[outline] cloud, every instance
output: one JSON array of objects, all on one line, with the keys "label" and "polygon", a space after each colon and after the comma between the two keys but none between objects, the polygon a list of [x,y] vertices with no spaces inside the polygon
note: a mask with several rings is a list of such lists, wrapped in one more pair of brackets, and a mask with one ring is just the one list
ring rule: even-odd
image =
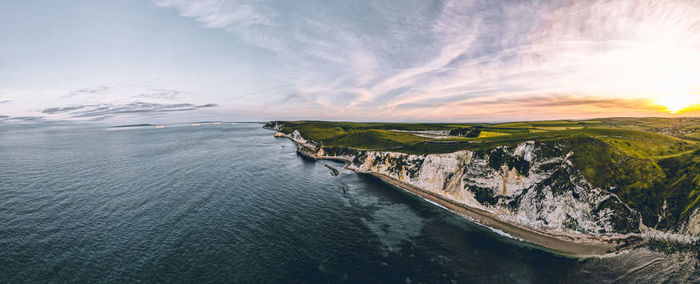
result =
[{"label": "cloud", "polygon": [[41,112],[45,114],[58,114],[62,113],[71,112],[87,108],[96,106],[100,106],[98,105],[81,105],[79,106],[59,107],[55,107],[43,109]]},{"label": "cloud", "polygon": [[136,84],[92,87],[79,89],[71,92],[63,96],[64,98],[69,97],[77,97],[98,96],[99,98],[119,96],[120,97],[128,97],[141,99],[164,100],[173,100],[179,98],[183,93],[182,91],[173,89],[161,88],[149,88],[147,83],[138,83]]},{"label": "cloud", "polygon": [[111,89],[111,87],[105,86],[96,86],[98,87],[86,88],[85,88],[73,91],[63,97],[81,96],[98,94],[103,93],[104,93]]},{"label": "cloud", "polygon": [[20,117],[13,117],[9,118],[12,120],[21,121],[31,122],[44,120],[43,119],[45,118],[42,116],[24,116]]},{"label": "cloud", "polygon": [[[272,73],[281,80],[296,83],[292,92],[279,101],[306,114],[313,107],[316,114],[330,108],[330,116],[393,118],[412,117],[406,110],[420,107],[437,110],[446,104],[481,98],[506,98],[522,108],[534,109],[543,107],[588,106],[623,112],[614,102],[641,100],[645,102],[666,94],[659,87],[661,78],[677,69],[700,75],[700,7],[693,1],[535,1],[325,1],[216,1],[157,0],[156,5],[175,9],[184,17],[192,18],[206,28],[223,29],[249,44],[274,51],[284,63]],[[580,108],[575,112],[582,114],[591,109]]]},{"label": "cloud", "polygon": [[177,98],[182,92],[177,90],[165,89],[152,89],[134,96],[132,97],[137,98],[145,98],[152,99],[169,100],[173,100]]},{"label": "cloud", "polygon": [[0,115],[0,130],[12,129],[16,127],[19,127],[15,129],[25,129],[25,127],[29,126],[33,128],[36,127],[63,126],[71,125],[75,125],[81,122],[63,120],[49,119],[43,116],[18,116]]},{"label": "cloud", "polygon": [[9,100],[2,100],[1,102],[0,100],[0,104],[3,104],[8,103],[11,101]]},{"label": "cloud", "polygon": [[616,108],[624,108],[637,109],[649,104],[653,103],[647,99],[633,99],[613,98],[590,96],[558,95],[538,95],[526,96],[518,98],[499,97],[493,98],[489,98],[479,97],[462,100],[458,102],[451,102],[442,104],[439,106],[472,106],[476,107],[489,106],[506,107],[510,106],[523,107],[585,107]]},{"label": "cloud", "polygon": [[39,123],[43,123],[47,122],[44,118],[43,116],[22,116],[16,117],[5,115],[0,115],[0,122],[8,123],[13,124],[25,124],[29,123],[34,124]]},{"label": "cloud", "polygon": [[[474,108],[491,107],[507,109],[528,108],[528,109],[537,108],[551,109],[566,108],[591,108],[614,109],[627,109],[636,110],[648,108],[654,103],[647,99],[632,99],[612,98],[588,96],[556,95],[549,96],[532,96],[520,98],[510,98],[466,99],[454,105]],[[448,107],[452,105],[443,105],[443,107]]]},{"label": "cloud", "polygon": [[661,106],[655,105],[652,100],[641,98],[613,98],[596,96],[566,95],[534,95],[518,97],[501,96],[489,97],[476,97],[455,101],[451,101],[440,104],[414,103],[401,105],[391,110],[396,116],[421,120],[432,120],[436,117],[448,118],[456,120],[460,118],[472,120],[487,117],[489,121],[520,121],[528,119],[570,118],[574,119],[590,117],[609,117],[611,112],[625,113],[640,116],[647,116],[654,115],[663,110]]},{"label": "cloud", "polygon": [[194,105],[189,103],[173,104],[167,104],[140,102],[133,102],[126,104],[99,104],[81,105],[62,107],[53,107],[42,110],[42,113],[53,115],[66,115],[75,118],[101,118],[123,114],[146,114],[187,111],[191,111],[203,108],[217,107],[217,104]]}]

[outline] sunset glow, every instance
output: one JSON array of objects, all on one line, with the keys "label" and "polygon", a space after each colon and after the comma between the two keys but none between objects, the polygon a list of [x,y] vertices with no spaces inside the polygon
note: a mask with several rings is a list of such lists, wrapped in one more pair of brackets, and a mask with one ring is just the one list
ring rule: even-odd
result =
[{"label": "sunset glow", "polygon": [[[114,121],[166,120],[174,116],[195,120],[224,120],[310,119],[396,121],[494,121],[627,116],[700,116],[700,6],[697,1],[511,1],[359,1],[337,5],[323,1],[210,1],[156,0],[139,2],[27,5],[20,1],[4,1],[0,6],[0,39],[0,120],[16,119]],[[96,15],[111,14],[109,22]]]},{"label": "sunset glow", "polygon": [[656,103],[665,107],[669,113],[674,114],[691,106],[697,102],[697,98],[693,96],[687,95],[685,96],[668,96],[657,99]]},{"label": "sunset glow", "polygon": [[656,100],[656,104],[666,107],[669,113],[674,114],[692,107],[700,102],[700,96],[692,93],[694,91],[692,87],[700,85],[700,74],[680,69],[676,69],[667,73],[665,78],[659,83],[658,91],[660,95]]}]

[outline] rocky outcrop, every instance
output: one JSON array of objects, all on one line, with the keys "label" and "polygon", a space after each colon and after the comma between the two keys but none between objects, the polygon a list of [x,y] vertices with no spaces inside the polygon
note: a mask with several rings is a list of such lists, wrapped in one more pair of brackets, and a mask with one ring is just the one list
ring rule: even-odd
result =
[{"label": "rocky outcrop", "polygon": [[271,121],[262,126],[264,127],[263,128],[277,131],[281,131],[284,126],[284,124],[280,122],[276,121]]},{"label": "rocky outcrop", "polygon": [[325,164],[325,168],[326,167],[331,171],[331,175],[333,176],[337,176],[339,175],[339,171],[336,169],[327,164]]}]

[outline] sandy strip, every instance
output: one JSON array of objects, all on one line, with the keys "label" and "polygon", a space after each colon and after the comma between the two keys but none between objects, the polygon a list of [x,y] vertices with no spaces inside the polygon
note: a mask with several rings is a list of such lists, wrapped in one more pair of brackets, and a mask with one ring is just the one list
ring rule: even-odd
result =
[{"label": "sandy strip", "polygon": [[389,184],[436,203],[459,215],[465,216],[485,226],[503,231],[513,237],[521,239],[523,241],[554,250],[564,254],[580,257],[601,256],[613,253],[639,241],[634,237],[624,237],[604,239],[582,235],[578,236],[556,235],[510,223],[502,220],[490,213],[479,209],[469,207],[444,198],[438,195],[400,181],[385,175],[377,173],[366,173],[377,177]]}]

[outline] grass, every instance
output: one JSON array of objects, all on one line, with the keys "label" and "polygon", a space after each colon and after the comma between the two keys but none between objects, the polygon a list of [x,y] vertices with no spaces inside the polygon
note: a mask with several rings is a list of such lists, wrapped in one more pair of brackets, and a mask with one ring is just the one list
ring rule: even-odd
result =
[{"label": "grass", "polygon": [[[570,159],[592,185],[613,191],[625,203],[639,212],[647,226],[662,228],[677,228],[700,204],[700,118],[605,118],[596,120],[573,121],[569,120],[522,122],[492,124],[480,123],[421,123],[415,124],[306,121],[285,121],[282,132],[288,133],[297,130],[307,139],[319,142],[328,149],[385,150],[416,154],[445,153],[461,150],[489,151],[499,146],[513,146],[525,141],[534,141],[546,144],[557,143],[575,154]],[[415,131],[436,130],[450,131],[454,128],[481,126],[481,135],[475,138],[455,137],[438,139],[418,136],[408,132],[397,132],[389,130]],[[658,216],[666,216],[658,223]]]},{"label": "grass", "polygon": [[[676,128],[688,129],[687,121],[654,118],[640,119],[615,118],[617,119],[598,119],[590,121],[545,121],[492,124],[480,124],[468,123],[460,124],[422,123],[418,124],[384,123],[331,122],[319,121],[292,121],[284,122],[283,132],[290,133],[297,129],[305,138],[322,143],[325,147],[346,147],[360,149],[390,150],[414,153],[441,153],[465,149],[473,150],[504,145],[512,145],[529,140],[550,140],[576,136],[589,136],[604,142],[633,157],[656,160],[682,154],[697,148],[700,143],[684,136],[694,136],[696,132],[676,136],[661,134],[660,130]],[[437,139],[422,137],[406,132],[396,132],[388,130],[420,131],[429,130],[441,130],[446,131],[462,127],[477,126],[482,126],[481,136],[474,138],[455,137],[444,139]],[[699,119],[687,119],[699,123]]]},{"label": "grass", "polygon": [[479,136],[479,138],[494,137],[509,135],[509,133],[493,131],[482,131]]},{"label": "grass", "polygon": [[658,159],[683,153],[690,151],[698,147],[698,143],[693,141],[689,141],[666,135],[641,131],[629,130],[619,129],[621,130],[610,130],[606,131],[602,129],[596,129],[595,132],[600,134],[597,138],[621,150],[630,155],[641,158],[645,158]]},{"label": "grass", "polygon": [[346,135],[339,135],[323,140],[322,145],[328,147],[348,147],[358,149],[374,150],[383,149],[397,149],[408,144],[414,144],[429,139],[408,133],[398,132],[393,132],[386,130],[371,129],[369,130],[349,130]]},{"label": "grass", "polygon": [[534,129],[539,130],[551,131],[556,130],[567,130],[580,129],[585,128],[582,126],[538,126]]},{"label": "grass", "polygon": [[[421,123],[417,124],[383,123],[332,122],[318,121],[290,121],[284,122],[283,132],[290,133],[296,129],[307,139],[320,142],[324,147],[345,147],[358,149],[389,150],[410,153],[446,153],[464,149],[471,150],[487,149],[504,145],[514,145],[527,140],[546,141],[585,136],[596,139],[631,157],[656,161],[685,154],[699,147],[700,141],[688,138],[700,137],[700,119],[685,118],[681,119],[653,118],[611,118],[586,121],[572,121],[566,120],[504,123],[498,124],[483,124],[467,123],[461,124]],[[447,131],[462,127],[478,126],[482,127],[481,135],[476,138],[455,137],[439,139],[422,137],[408,132],[397,132],[389,130],[415,131],[436,130]]]},{"label": "grass", "polygon": [[686,130],[689,131],[683,135],[685,136],[683,138],[689,139],[697,141],[700,141],[700,128],[696,129],[690,129]]}]

